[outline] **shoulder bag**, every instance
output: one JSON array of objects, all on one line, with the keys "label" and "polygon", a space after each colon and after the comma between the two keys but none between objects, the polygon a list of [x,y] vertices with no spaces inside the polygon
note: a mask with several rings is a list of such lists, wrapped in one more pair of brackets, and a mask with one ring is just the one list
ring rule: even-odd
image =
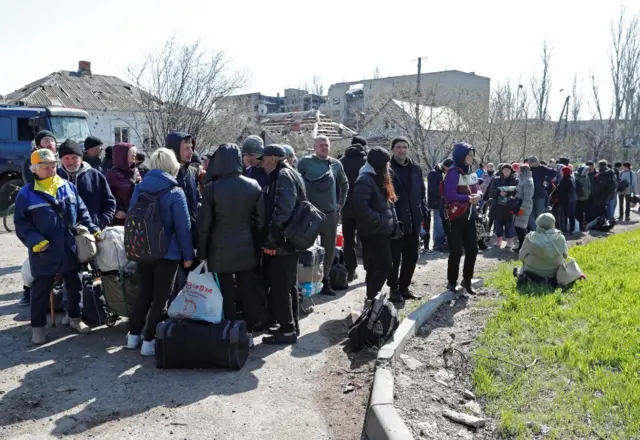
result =
[{"label": "shoulder bag", "polygon": [[[557,281],[558,285],[564,287],[568,286],[577,280],[584,276],[584,275],[574,258],[568,257],[562,265],[558,268],[556,276]],[[551,243],[554,248],[559,254],[561,256],[565,257],[558,249],[550,238],[545,234],[547,240]]]}]

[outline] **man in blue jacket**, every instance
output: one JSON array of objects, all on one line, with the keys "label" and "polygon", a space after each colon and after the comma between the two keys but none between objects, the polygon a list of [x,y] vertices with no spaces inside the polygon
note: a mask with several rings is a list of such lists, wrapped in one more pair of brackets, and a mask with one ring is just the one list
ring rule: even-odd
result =
[{"label": "man in blue jacket", "polygon": [[92,223],[87,209],[79,195],[75,186],[56,175],[57,159],[50,150],[38,149],[31,154],[31,169],[34,174],[34,182],[23,187],[16,198],[14,218],[17,236],[28,249],[31,272],[34,279],[31,288],[31,312],[32,342],[39,345],[46,343],[45,327],[50,293],[56,276],[61,276],[64,282],[69,300],[68,307],[71,328],[83,334],[92,331],[80,319],[80,301],[83,289],[74,234],[71,230],[79,223],[88,228],[91,233],[98,234],[100,229]]},{"label": "man in blue jacket", "polygon": [[116,210],[116,201],[103,174],[83,160],[82,150],[79,144],[72,140],[68,139],[59,146],[58,152],[61,161],[56,174],[75,185],[79,194],[87,209],[93,223],[101,229],[105,228],[111,224]]},{"label": "man in blue jacket", "polygon": [[408,140],[402,136],[392,140],[391,147],[393,157],[391,161],[394,188],[398,199],[395,205],[398,220],[403,223],[403,237],[391,241],[391,249],[393,265],[387,281],[391,291],[389,299],[394,302],[402,302],[406,299],[420,299],[420,297],[409,289],[419,256],[420,242],[420,236],[423,220],[427,218],[428,214],[426,199],[426,188],[422,172],[419,166],[413,163],[408,156],[409,144]]},{"label": "man in blue jacket", "polygon": [[174,132],[167,135],[166,142],[166,147],[174,152],[180,164],[180,169],[176,178],[178,185],[182,188],[185,193],[191,223],[190,228],[194,237],[194,245],[196,242],[195,238],[197,212],[200,196],[198,190],[198,180],[197,171],[191,165],[192,156],[195,149],[195,141],[190,134],[179,132]]}]

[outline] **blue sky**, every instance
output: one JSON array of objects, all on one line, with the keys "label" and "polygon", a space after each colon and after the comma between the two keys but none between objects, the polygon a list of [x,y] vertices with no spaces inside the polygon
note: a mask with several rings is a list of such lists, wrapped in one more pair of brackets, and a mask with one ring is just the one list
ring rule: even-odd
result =
[{"label": "blue sky", "polygon": [[[618,16],[622,2],[615,0],[587,3],[576,0],[538,0],[534,2],[499,0],[474,1],[468,0],[433,1],[399,0],[380,2],[353,0],[309,2],[271,1],[134,0],[90,1],[83,2],[68,0],[18,2],[14,0],[0,0],[0,93],[7,93],[57,70],[75,70],[80,59],[91,61],[93,73],[116,75],[126,80],[127,67],[174,35],[183,42],[201,39],[210,47],[227,51],[235,66],[249,70],[253,74],[246,90],[271,94],[311,81],[313,74],[320,75],[326,90],[331,83],[371,77],[376,65],[384,76],[415,73],[417,56],[429,57],[423,63],[423,71],[457,69],[491,77],[492,85],[509,80],[527,85],[534,67],[538,66],[542,41],[546,38],[553,48],[553,84],[551,98],[551,116],[556,119],[576,72],[582,78],[585,97],[590,96],[589,78],[592,73],[598,79],[607,109],[610,101],[607,51],[610,40],[610,21]],[[640,10],[636,2],[627,2],[629,13]],[[590,110],[585,105],[582,117],[590,117]]]}]

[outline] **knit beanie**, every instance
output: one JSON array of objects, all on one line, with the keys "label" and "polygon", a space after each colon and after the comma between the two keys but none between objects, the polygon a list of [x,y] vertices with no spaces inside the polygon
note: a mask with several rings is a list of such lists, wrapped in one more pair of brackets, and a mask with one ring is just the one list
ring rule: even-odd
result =
[{"label": "knit beanie", "polygon": [[539,164],[539,161],[537,157],[536,156],[532,156],[528,158],[528,162],[530,166],[534,166]]},{"label": "knit beanie", "polygon": [[78,143],[70,139],[67,139],[62,143],[58,149],[59,157],[61,158],[67,155],[76,155],[82,158],[83,154],[82,149]]},{"label": "knit beanie", "polygon": [[540,215],[539,215],[536,220],[536,225],[541,228],[545,230],[548,230],[554,228],[556,223],[555,217],[550,213],[544,213]]},{"label": "knit beanie", "polygon": [[393,149],[398,142],[405,142],[409,147],[409,140],[405,137],[401,136],[393,139],[391,143],[391,147],[392,151]]},{"label": "knit beanie", "polygon": [[511,164],[513,169],[515,173],[518,173],[520,168],[520,164],[517,162],[515,162]]},{"label": "knit beanie", "polygon": [[367,142],[365,138],[361,136],[354,136],[351,141],[351,145],[355,145],[358,144],[362,146],[362,147],[366,147],[367,146]]},{"label": "knit beanie", "polygon": [[46,137],[50,137],[54,139],[54,142],[56,139],[54,135],[51,131],[46,130],[42,130],[36,134],[35,140],[35,144],[37,148],[40,148],[40,142]]},{"label": "knit beanie", "polygon": [[97,137],[93,136],[89,136],[85,139],[84,143],[84,147],[85,151],[91,148],[103,145],[103,142]]},{"label": "knit beanie", "polygon": [[367,155],[367,161],[375,170],[379,170],[384,168],[389,162],[391,158],[391,154],[385,149],[381,147],[374,147],[370,149]]},{"label": "knit beanie", "polygon": [[562,176],[566,176],[564,177],[570,176],[572,175],[572,171],[571,167],[567,166],[563,166],[561,170]]}]

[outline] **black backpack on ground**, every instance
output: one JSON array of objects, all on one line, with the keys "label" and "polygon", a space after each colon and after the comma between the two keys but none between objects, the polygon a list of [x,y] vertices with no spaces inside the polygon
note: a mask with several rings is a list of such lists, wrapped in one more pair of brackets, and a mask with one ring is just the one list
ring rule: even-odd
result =
[{"label": "black backpack on ground", "polygon": [[103,295],[102,286],[101,282],[95,283],[93,277],[89,276],[83,276],[82,312],[82,319],[88,326],[92,327],[104,325],[106,321],[107,314],[105,301]]},{"label": "black backpack on ground", "polygon": [[157,324],[155,355],[157,368],[209,368],[216,367],[237,370],[241,369],[249,355],[250,343],[246,323],[240,320],[232,321],[224,320],[217,324],[199,321],[173,319],[169,318]]},{"label": "black backpack on ground", "polygon": [[335,290],[344,290],[348,288],[348,271],[344,263],[344,251],[340,248],[336,248],[334,259],[329,275],[331,288]]},{"label": "black backpack on ground", "polygon": [[127,214],[124,227],[124,244],[127,260],[145,263],[150,263],[164,258],[167,251],[168,244],[165,234],[160,205],[160,198],[165,194],[172,190],[173,186],[166,189],[155,193],[141,192],[136,202]]},{"label": "black backpack on ground", "polygon": [[380,293],[375,298],[372,303],[366,306],[362,313],[348,331],[348,336],[351,350],[355,352],[360,350],[364,347],[381,347],[395,331],[399,324],[399,320],[397,316],[397,311],[393,304],[387,299],[386,294]]}]

